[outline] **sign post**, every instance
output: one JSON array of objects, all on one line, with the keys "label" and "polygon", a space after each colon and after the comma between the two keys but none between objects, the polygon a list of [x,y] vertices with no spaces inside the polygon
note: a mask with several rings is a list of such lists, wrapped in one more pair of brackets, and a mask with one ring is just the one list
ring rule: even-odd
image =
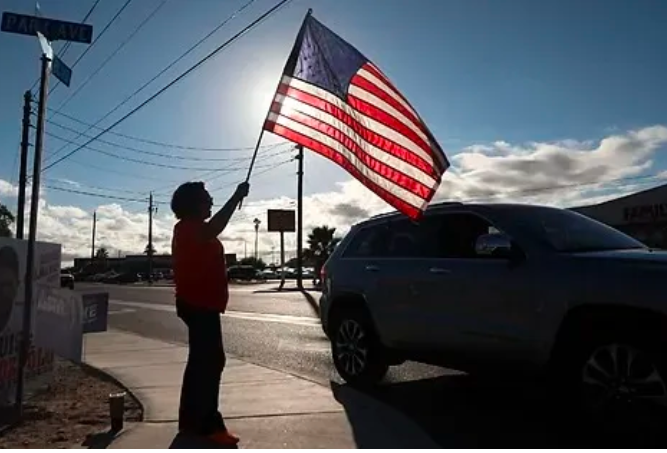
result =
[{"label": "sign post", "polygon": [[[17,373],[16,398],[15,400],[18,418],[22,417],[25,369],[31,345],[32,310],[34,302],[33,297],[33,284],[35,265],[35,247],[40,189],[40,178],[42,170],[42,159],[46,102],[48,86],[49,67],[54,59],[50,41],[63,40],[90,44],[92,40],[93,27],[89,25],[50,19],[39,16],[33,16],[4,12],[0,29],[4,32],[38,37],[42,50],[38,113],[36,128],[32,185],[31,207],[24,284],[25,293],[24,300],[22,337],[19,352],[19,361]],[[68,86],[71,78],[71,70],[63,63],[58,60],[55,76]]]},{"label": "sign post", "polygon": [[267,212],[267,224],[269,232],[280,232],[280,249],[281,271],[281,282],[279,288],[282,289],[285,282],[285,258],[284,235],[285,232],[292,232],[296,231],[295,218],[295,210],[275,210],[269,209]]}]

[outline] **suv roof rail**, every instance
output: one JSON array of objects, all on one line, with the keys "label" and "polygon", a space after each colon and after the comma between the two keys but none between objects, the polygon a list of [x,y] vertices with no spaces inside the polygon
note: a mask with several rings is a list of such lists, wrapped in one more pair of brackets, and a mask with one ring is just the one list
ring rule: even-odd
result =
[{"label": "suv roof rail", "polygon": [[435,208],[440,207],[457,205],[461,205],[465,204],[463,202],[453,201],[451,202],[440,202],[429,205],[427,209]]},{"label": "suv roof rail", "polygon": [[[427,209],[428,210],[434,209],[439,207],[454,206],[463,205],[463,202],[439,202],[428,206]],[[398,211],[392,211],[384,213],[377,214],[369,218],[371,219],[377,219],[394,216],[398,214]]]}]

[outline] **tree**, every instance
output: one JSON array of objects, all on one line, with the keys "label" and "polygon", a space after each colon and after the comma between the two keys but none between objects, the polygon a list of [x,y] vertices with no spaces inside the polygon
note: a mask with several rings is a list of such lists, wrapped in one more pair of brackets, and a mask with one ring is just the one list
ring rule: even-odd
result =
[{"label": "tree", "polygon": [[144,254],[147,255],[151,254],[148,252],[152,252],[152,255],[156,255],[156,250],[154,246],[151,246],[151,244],[147,244],[144,250]]},{"label": "tree", "polygon": [[316,227],[309,233],[307,239],[308,247],[304,252],[305,258],[310,259],[315,262],[315,275],[319,277],[322,266],[333,252],[340,239],[335,236],[335,228],[330,228],[325,225],[324,226]]},{"label": "tree", "polygon": [[12,233],[11,226],[15,220],[14,216],[4,204],[0,204],[0,237],[12,237]]},{"label": "tree", "polygon": [[96,259],[103,261],[106,261],[109,257],[109,252],[107,248],[103,247],[102,247],[97,250],[95,255]]},{"label": "tree", "polygon": [[256,269],[260,270],[264,270],[267,266],[265,262],[260,258],[256,259],[253,257],[247,257],[240,260],[239,259],[239,264],[241,265],[245,265],[254,267]]}]

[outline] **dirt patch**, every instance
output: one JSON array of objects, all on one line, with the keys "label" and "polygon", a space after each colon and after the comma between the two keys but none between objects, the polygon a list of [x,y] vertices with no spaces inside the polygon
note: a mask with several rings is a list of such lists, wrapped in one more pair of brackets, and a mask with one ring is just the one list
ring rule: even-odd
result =
[{"label": "dirt patch", "polygon": [[[110,426],[108,399],[109,394],[123,391],[119,386],[107,378],[88,369],[64,360],[57,360],[55,364],[54,378],[51,384],[25,404],[24,421],[0,434],[0,448],[67,448],[77,445],[89,444],[103,437],[103,433],[108,432]],[[142,413],[139,403],[128,394],[125,400],[125,418],[126,422],[141,421]]]}]

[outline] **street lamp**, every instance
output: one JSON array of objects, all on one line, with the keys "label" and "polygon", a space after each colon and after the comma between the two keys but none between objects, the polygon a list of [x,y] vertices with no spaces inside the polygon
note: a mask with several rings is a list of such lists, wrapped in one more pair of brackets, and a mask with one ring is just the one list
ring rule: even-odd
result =
[{"label": "street lamp", "polygon": [[258,238],[259,226],[262,222],[257,218],[256,217],[253,221],[255,230],[255,254],[254,254],[256,263],[258,260]]}]

